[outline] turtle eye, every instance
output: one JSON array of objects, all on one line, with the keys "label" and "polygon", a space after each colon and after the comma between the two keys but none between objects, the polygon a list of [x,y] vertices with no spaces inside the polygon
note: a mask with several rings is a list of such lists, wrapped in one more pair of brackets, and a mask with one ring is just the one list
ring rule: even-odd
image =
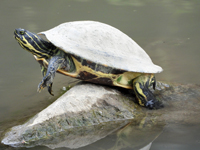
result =
[{"label": "turtle eye", "polygon": [[23,35],[26,33],[23,31],[19,31],[20,34]]}]

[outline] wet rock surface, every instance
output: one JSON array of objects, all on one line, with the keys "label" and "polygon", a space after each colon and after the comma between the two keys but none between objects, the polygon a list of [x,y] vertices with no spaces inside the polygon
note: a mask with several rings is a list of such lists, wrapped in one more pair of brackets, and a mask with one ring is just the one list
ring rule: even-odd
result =
[{"label": "wet rock surface", "polygon": [[[164,109],[160,109],[155,112],[163,115],[159,118],[164,119],[169,125],[169,123],[194,124],[200,123],[200,119],[197,119],[200,114],[200,85],[196,84],[197,85],[189,84],[185,84],[187,85],[172,83],[168,83],[169,86],[166,88],[162,88],[167,86],[162,86],[168,84],[162,82],[158,82],[155,93],[157,99],[161,100],[164,104]],[[161,89],[163,90],[158,90]]]},{"label": "wet rock surface", "polygon": [[[45,145],[51,148],[63,147],[76,148],[87,145],[96,141],[123,127],[130,122],[137,122],[138,126],[138,129],[150,129],[159,127],[159,132],[154,134],[155,136],[150,138],[146,144],[150,143],[161,130],[160,129],[165,125],[171,123],[188,123],[193,124],[200,122],[197,118],[200,113],[200,85],[186,85],[158,82],[155,91],[153,91],[157,99],[163,102],[165,106],[163,109],[155,110],[148,110],[134,103],[135,99],[134,95],[130,94],[126,91],[116,88],[91,84],[80,84],[75,86],[58,99],[52,104],[22,125],[16,126],[10,129],[10,131],[6,133],[2,141],[3,144],[10,145],[16,147],[30,147],[38,145]],[[143,135],[145,140],[146,130]],[[76,142],[78,138],[80,141]],[[142,146],[145,146],[144,142]]]}]

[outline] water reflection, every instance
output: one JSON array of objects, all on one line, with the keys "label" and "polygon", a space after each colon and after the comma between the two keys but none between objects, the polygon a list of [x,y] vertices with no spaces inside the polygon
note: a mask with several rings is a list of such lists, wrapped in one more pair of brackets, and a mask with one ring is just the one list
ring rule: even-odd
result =
[{"label": "water reflection", "polygon": [[147,115],[145,118],[142,118],[141,122],[133,122],[124,128],[118,131],[117,134],[117,138],[115,143],[113,147],[108,150],[113,150],[128,149],[126,148],[133,149],[138,149],[149,150],[151,146],[151,144],[160,134],[163,130],[165,124],[163,123],[165,122],[159,122],[159,123],[154,120],[156,122],[153,122],[147,119],[146,121],[146,119]]}]

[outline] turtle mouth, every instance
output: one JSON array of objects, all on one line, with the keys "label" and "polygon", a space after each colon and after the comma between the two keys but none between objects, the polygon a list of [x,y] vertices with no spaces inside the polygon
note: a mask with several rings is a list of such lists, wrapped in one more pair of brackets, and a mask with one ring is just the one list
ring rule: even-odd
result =
[{"label": "turtle mouth", "polygon": [[25,38],[23,36],[20,32],[21,29],[19,28],[20,29],[15,29],[14,34],[14,36],[13,36],[17,41],[20,45],[22,47],[24,47],[24,44],[26,44]]},{"label": "turtle mouth", "polygon": [[14,34],[13,38],[14,37],[17,41],[21,38],[20,37],[17,33],[17,29],[15,29]]},{"label": "turtle mouth", "polygon": [[20,33],[20,27],[19,29],[15,29],[14,34],[14,36],[13,36],[21,47],[27,50],[27,48],[25,46],[26,42],[24,41],[23,37]]}]

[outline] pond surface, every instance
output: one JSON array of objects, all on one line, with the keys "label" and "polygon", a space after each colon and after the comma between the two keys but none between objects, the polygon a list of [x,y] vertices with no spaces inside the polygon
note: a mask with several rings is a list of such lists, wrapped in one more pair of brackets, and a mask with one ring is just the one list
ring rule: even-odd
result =
[{"label": "pond surface", "polygon": [[[38,85],[42,78],[39,65],[34,59],[32,55],[22,49],[17,43],[13,37],[14,29],[21,27],[36,33],[42,31],[47,30],[61,23],[70,21],[83,20],[93,20],[103,22],[111,25],[119,29],[128,35],[138,43],[150,56],[155,64],[161,65],[165,72],[156,75],[157,80],[172,81],[172,82],[200,84],[199,78],[200,74],[199,63],[200,65],[200,41],[200,31],[199,27],[200,23],[200,2],[197,0],[148,0],[141,1],[137,0],[51,0],[30,1],[24,0],[12,1],[10,0],[2,0],[0,7],[1,30],[0,43],[1,47],[0,64],[1,71],[0,76],[0,133],[12,126],[20,124],[50,104],[62,93],[62,86],[68,86],[74,79],[57,74],[53,84],[54,97],[50,96],[46,90],[38,94],[36,90]],[[179,150],[186,150],[191,149],[195,150],[200,148],[200,128],[199,124],[191,124],[184,125],[176,123],[165,127],[163,131],[151,145],[151,150],[170,149]],[[117,131],[101,140],[82,149],[106,149],[110,146],[101,147],[105,144],[108,144],[107,140],[114,141]],[[35,147],[30,150],[47,150],[47,147]],[[14,148],[6,147],[2,146],[2,149],[16,149]],[[131,149],[128,145],[125,149]],[[63,150],[67,148],[59,148]]]}]

